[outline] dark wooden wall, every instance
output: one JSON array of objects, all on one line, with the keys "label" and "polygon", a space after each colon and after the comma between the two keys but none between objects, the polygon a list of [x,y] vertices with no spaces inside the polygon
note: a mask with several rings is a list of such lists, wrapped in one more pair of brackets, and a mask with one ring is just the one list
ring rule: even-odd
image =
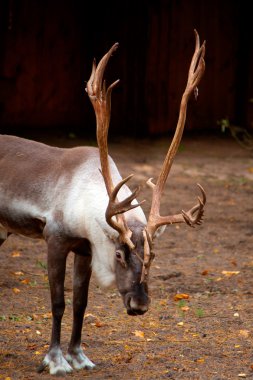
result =
[{"label": "dark wooden wall", "polygon": [[206,39],[206,72],[199,87],[198,101],[190,100],[186,130],[216,131],[221,128],[216,123],[222,118],[229,118],[231,122],[249,129],[253,128],[253,31],[252,14],[248,4],[242,1],[214,0],[165,0],[113,1],[97,2],[62,0],[1,0],[0,5],[0,115],[1,129],[7,131],[14,127],[18,132],[26,128],[41,129],[51,131],[66,130],[84,134],[94,133],[94,117],[92,107],[84,90],[85,82],[89,78],[93,57],[100,58],[114,42],[118,41],[121,45],[110,61],[106,76],[109,81],[120,78],[120,84],[113,92],[112,105],[111,133],[131,136],[163,134],[175,128],[180,100],[186,81],[189,63],[194,49],[194,27],[198,30],[201,40]]}]

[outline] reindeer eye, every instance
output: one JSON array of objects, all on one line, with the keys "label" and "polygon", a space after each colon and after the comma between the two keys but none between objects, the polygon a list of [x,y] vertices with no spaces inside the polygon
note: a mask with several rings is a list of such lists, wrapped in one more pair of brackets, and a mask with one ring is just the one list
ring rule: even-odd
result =
[{"label": "reindeer eye", "polygon": [[118,260],[122,260],[124,258],[123,253],[122,251],[118,250],[116,252],[116,257]]},{"label": "reindeer eye", "polygon": [[125,260],[125,252],[122,250],[117,250],[115,253],[116,259],[122,266],[122,267],[126,268],[127,266],[127,264]]}]

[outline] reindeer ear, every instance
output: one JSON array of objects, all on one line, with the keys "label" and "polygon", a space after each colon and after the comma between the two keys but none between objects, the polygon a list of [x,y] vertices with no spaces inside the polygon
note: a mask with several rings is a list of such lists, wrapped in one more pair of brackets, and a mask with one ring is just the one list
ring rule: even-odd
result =
[{"label": "reindeer ear", "polygon": [[159,238],[164,232],[167,226],[168,225],[162,225],[164,226],[160,226],[156,231],[154,234],[153,238]]},{"label": "reindeer ear", "polygon": [[118,239],[119,235],[118,232],[111,227],[110,227],[106,221],[107,220],[100,220],[95,218],[95,220],[97,224],[103,232],[108,238],[114,242]]}]

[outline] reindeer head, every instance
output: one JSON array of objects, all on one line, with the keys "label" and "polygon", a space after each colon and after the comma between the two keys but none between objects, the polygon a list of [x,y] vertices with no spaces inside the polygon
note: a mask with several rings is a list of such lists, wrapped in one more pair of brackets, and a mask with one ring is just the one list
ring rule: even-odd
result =
[{"label": "reindeer head", "polygon": [[193,92],[197,95],[197,86],[205,70],[204,56],[205,52],[205,42],[200,46],[199,36],[195,29],[195,49],[189,69],[187,84],[181,100],[179,117],[173,140],[169,148],[156,183],[155,185],[150,178],[147,183],[152,190],[152,201],[150,213],[146,224],[130,220],[125,217],[126,212],[140,206],[143,202],[135,202],[140,189],[139,187],[123,200],[119,200],[119,193],[122,188],[130,179],[132,175],[125,178],[116,185],[112,182],[111,169],[109,164],[107,140],[111,109],[111,90],[117,85],[118,79],[107,88],[103,79],[104,72],[109,59],[114,51],[118,48],[118,43],[114,44],[101,60],[97,67],[94,59],[91,75],[86,89],[95,111],[97,126],[97,138],[100,156],[101,171],[109,199],[105,217],[108,224],[119,233],[115,243],[115,257],[116,279],[118,289],[122,296],[128,314],[135,315],[145,313],[148,309],[149,300],[148,293],[148,278],[150,266],[154,257],[152,246],[159,227],[171,224],[184,222],[193,227],[201,224],[206,200],[204,189],[198,184],[203,197],[198,199],[198,203],[186,212],[182,210],[180,214],[165,216],[160,216],[160,203],[165,184],[182,137],[185,123],[188,99]]}]

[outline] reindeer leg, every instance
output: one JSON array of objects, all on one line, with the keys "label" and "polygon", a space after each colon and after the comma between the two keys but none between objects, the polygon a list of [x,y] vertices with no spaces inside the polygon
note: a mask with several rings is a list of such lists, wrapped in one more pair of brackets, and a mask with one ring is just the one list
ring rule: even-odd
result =
[{"label": "reindeer leg", "polygon": [[73,293],[73,322],[72,333],[67,356],[66,354],[66,358],[71,365],[77,370],[83,368],[91,369],[95,367],[95,364],[90,361],[83,352],[81,345],[81,336],[83,323],[83,319],[85,311],[87,304],[88,295],[88,291],[91,274],[91,256],[89,243],[85,242],[82,246],[72,250],[75,252],[74,266]]},{"label": "reindeer leg", "polygon": [[66,244],[59,239],[54,237],[50,237],[47,241],[48,247],[48,273],[50,288],[53,320],[52,327],[51,342],[49,350],[44,359],[41,365],[38,369],[38,372],[42,372],[48,365],[51,375],[62,376],[72,371],[72,368],[64,357],[62,353],[60,345],[61,323],[65,308],[64,291],[64,284],[66,265],[66,261],[69,250]]}]

